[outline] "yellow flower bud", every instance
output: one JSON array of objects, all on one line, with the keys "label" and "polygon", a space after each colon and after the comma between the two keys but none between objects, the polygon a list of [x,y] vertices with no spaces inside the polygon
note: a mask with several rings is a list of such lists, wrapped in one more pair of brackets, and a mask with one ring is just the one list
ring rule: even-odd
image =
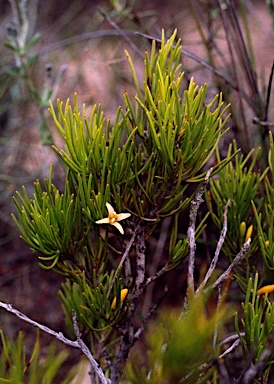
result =
[{"label": "yellow flower bud", "polygon": [[240,234],[241,238],[243,238],[246,232],[246,222],[244,221],[240,223]]},{"label": "yellow flower bud", "polygon": [[91,310],[87,307],[83,305],[80,305],[81,308],[89,312],[91,312]]},{"label": "yellow flower bud", "polygon": [[265,286],[261,288],[257,291],[257,294],[261,295],[266,293],[270,293],[274,291],[274,285],[269,285]]},{"label": "yellow flower bud", "polygon": [[265,244],[268,249],[269,245],[269,240],[266,240],[265,243]]},{"label": "yellow flower bud", "polygon": [[253,225],[250,225],[248,229],[247,229],[245,241],[246,243],[250,237],[251,237],[253,229]]},{"label": "yellow flower bud", "polygon": [[[120,302],[122,303],[127,295],[128,291],[128,290],[129,289],[125,288],[121,290],[120,297]],[[116,307],[116,297],[114,297],[114,298],[111,305],[111,309],[115,309]]]}]

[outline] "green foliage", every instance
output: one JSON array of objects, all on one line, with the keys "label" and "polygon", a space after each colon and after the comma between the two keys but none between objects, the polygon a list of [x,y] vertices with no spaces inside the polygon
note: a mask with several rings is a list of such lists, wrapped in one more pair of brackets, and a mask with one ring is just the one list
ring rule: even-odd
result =
[{"label": "green foliage", "polygon": [[[76,94],[73,109],[68,100],[64,107],[62,102],[57,102],[57,111],[50,104],[50,112],[64,143],[63,149],[52,146],[67,170],[64,192],[59,191],[53,184],[51,166],[49,179],[45,181],[45,191],[36,181],[34,197],[30,198],[25,188],[22,193],[16,192],[14,200],[19,216],[14,219],[23,239],[38,256],[42,267],[53,270],[66,276],[67,280],[60,294],[69,329],[73,331],[71,316],[72,310],[76,312],[82,334],[96,355],[100,355],[100,350],[107,347],[110,354],[110,360],[114,359],[116,345],[121,337],[124,323],[131,321],[145,286],[145,261],[141,244],[166,216],[173,216],[174,220],[170,236],[169,253],[166,257],[164,271],[175,268],[188,254],[188,240],[178,240],[178,215],[187,208],[194,195],[187,197],[186,192],[189,186],[203,181],[206,173],[203,168],[207,163],[225,132],[224,127],[227,121],[226,110],[223,106],[222,97],[218,95],[205,106],[206,86],[197,87],[192,78],[187,89],[182,89],[182,75],[179,63],[181,53],[180,42],[175,43],[176,31],[166,43],[163,32],[161,47],[158,53],[153,41],[151,54],[146,53],[143,89],[140,85],[131,58],[127,54],[137,94],[133,103],[127,94],[124,95],[125,107],[119,107],[113,121],[105,119],[101,106],[94,106],[88,118],[84,107],[79,111]],[[117,228],[96,222],[109,216],[105,203],[111,204],[117,212],[131,212],[131,217],[124,221],[125,237],[118,233]],[[136,236],[135,249],[136,255],[125,261],[126,266],[117,263],[117,257],[127,253],[128,235]],[[234,156],[229,154],[228,159],[220,160],[214,167],[212,175],[220,171]],[[120,304],[120,293],[127,286],[130,295]],[[197,229],[197,235],[201,233],[205,224],[205,219]],[[112,310],[111,303],[116,298],[117,306]]]},{"label": "green foliage", "polygon": [[[34,199],[29,199],[25,188],[23,186],[23,196],[17,192],[14,199],[19,215],[19,221],[13,216],[16,224],[22,235],[22,239],[28,244],[33,251],[38,251],[45,256],[39,256],[40,260],[52,263],[48,266],[44,263],[40,264],[45,268],[52,268],[58,262],[60,255],[68,254],[68,256],[74,252],[76,239],[73,237],[74,227],[74,223],[79,222],[78,214],[80,210],[75,207],[78,199],[74,199],[74,195],[70,193],[68,182],[62,195],[52,183],[52,168],[51,166],[49,180],[45,179],[45,191],[43,191],[38,179],[34,185],[35,189]],[[77,239],[81,244],[81,238]],[[20,206],[22,203],[22,209]]]},{"label": "green foliage", "polygon": [[216,354],[214,335],[218,328],[220,328],[228,314],[227,308],[223,307],[209,315],[207,310],[208,300],[201,295],[193,299],[189,302],[189,308],[186,312],[181,314],[177,311],[166,310],[162,312],[155,324],[150,327],[147,333],[148,353],[148,374],[145,369],[141,370],[138,363],[140,356],[133,357],[131,362],[128,363],[126,379],[133,383],[151,384],[162,383],[176,383],[180,382],[189,383],[206,383],[208,378],[213,376],[214,368],[210,362],[213,361]]},{"label": "green foliage", "polygon": [[[261,150],[252,150],[246,157],[238,152],[235,140],[229,147],[227,155],[231,156],[232,151],[236,154],[235,159],[219,172],[218,176],[210,181],[210,190],[206,197],[208,208],[217,227],[221,230],[223,223],[222,216],[223,208],[228,201],[230,201],[227,218],[227,233],[222,250],[231,262],[250,236],[252,239],[245,264],[235,270],[237,281],[245,293],[250,269],[254,263],[254,258],[257,254],[259,249],[259,241],[255,227],[256,222],[254,218],[254,206],[253,201],[255,200],[260,208],[263,204],[264,200],[262,196],[258,196],[258,192],[262,186],[263,180],[267,179],[268,168],[261,174],[256,167]],[[217,151],[217,157],[219,160],[219,154]]]},{"label": "green foliage", "polygon": [[[94,270],[92,282],[88,282],[84,274],[78,276],[77,282],[72,283],[68,280],[62,285],[62,289],[59,293],[62,302],[68,328],[73,334],[74,332],[71,317],[72,308],[75,311],[80,324],[82,333],[89,333],[89,330],[95,331],[91,334],[96,338],[97,336],[94,332],[101,332],[107,330],[111,331],[112,327],[119,323],[125,316],[127,311],[127,300],[124,301],[122,305],[120,305],[120,296],[122,288],[122,280],[117,277],[114,277],[114,269],[109,275],[104,272],[103,265],[101,268],[102,272],[98,271],[98,273]],[[112,300],[116,297],[117,301],[116,309],[111,309]]]},{"label": "green foliage", "polygon": [[[235,321],[235,326],[240,339],[244,354],[249,364],[253,362],[254,365],[258,361],[269,342],[269,337],[272,333],[274,320],[274,306],[266,294],[263,296],[257,294],[258,283],[259,277],[257,272],[254,279],[250,278],[248,284],[245,301],[242,305],[242,314],[240,317],[240,326],[239,323],[239,316],[236,312]],[[273,363],[274,353],[274,348],[272,347],[268,358],[264,363],[262,371],[266,369],[268,365]],[[244,332],[241,332],[240,327],[243,327]]]},{"label": "green foliage", "polygon": [[[223,133],[224,124],[221,98],[217,96],[209,105],[203,107],[206,87],[197,88],[192,80],[181,98],[181,86],[182,75],[179,71],[178,61],[180,56],[179,41],[173,49],[175,33],[165,45],[163,36],[162,49],[156,54],[154,45],[150,58],[146,55],[145,66],[145,79],[144,96],[141,92],[132,63],[129,58],[138,95],[134,109],[127,95],[125,95],[126,111],[119,107],[114,122],[105,121],[101,107],[94,107],[88,120],[85,115],[85,108],[79,113],[76,97],[74,111],[67,102],[64,111],[62,103],[58,103],[58,117],[55,113],[52,105],[50,109],[56,125],[66,145],[64,149],[53,147],[68,168],[64,194],[60,193],[52,184],[52,175],[46,183],[46,191],[42,192],[39,182],[35,184],[36,191],[33,199],[28,198],[26,191],[21,195],[18,191],[14,199],[19,215],[18,227],[24,240],[36,251],[45,256],[39,256],[41,260],[50,262],[49,267],[55,267],[63,272],[69,270],[65,261],[73,263],[73,259],[80,259],[83,264],[82,254],[92,256],[94,262],[100,254],[100,262],[105,261],[106,249],[98,235],[98,227],[93,223],[106,215],[105,203],[114,201],[117,210],[122,211],[126,208],[141,220],[148,218],[152,224],[152,229],[161,218],[180,212],[188,206],[190,199],[182,197],[190,183],[202,180],[205,174],[199,172],[209,159]],[[91,230],[95,235],[95,248],[88,239]],[[226,164],[226,160],[218,163],[213,174]],[[212,108],[217,101],[217,106],[212,113]]]},{"label": "green foliage", "polygon": [[273,137],[270,131],[270,148],[268,156],[269,166],[270,170],[270,174],[265,176],[264,181],[264,187],[265,191],[263,203],[263,207],[257,206],[253,201],[253,207],[258,228],[258,237],[260,246],[260,250],[264,260],[264,267],[270,271],[274,270],[274,223],[273,221],[274,209],[274,150]]},{"label": "green foliage", "polygon": [[[24,345],[24,336],[23,332],[20,332],[16,341],[14,342],[6,339],[2,330],[1,335],[2,348],[0,356],[0,383],[33,384],[41,383],[46,384],[53,383],[58,372],[68,356],[68,352],[64,351],[56,353],[56,347],[52,344],[50,345],[46,356],[41,356],[40,349],[40,337],[38,332],[37,337],[31,356],[27,355]],[[66,377],[59,382],[63,384],[70,383],[75,374],[74,370],[70,370],[66,375]]]},{"label": "green foliage", "polygon": [[[223,169],[219,172],[218,177],[210,181],[210,191],[207,201],[213,220],[220,230],[222,226],[222,215],[224,206],[230,199],[230,207],[228,211],[228,230],[223,250],[225,254],[231,258],[236,255],[238,251],[242,246],[245,241],[246,232],[242,230],[241,225],[244,221],[247,230],[253,223],[252,206],[251,202],[257,197],[259,187],[267,171],[267,169],[262,175],[253,169],[260,154],[260,150],[257,150],[255,154],[252,150],[247,157],[237,153],[233,162],[231,162]],[[252,236],[252,245],[249,253],[254,253],[258,245],[255,236]],[[227,156],[231,156],[232,149],[235,154],[237,150],[235,141],[229,147]]]}]

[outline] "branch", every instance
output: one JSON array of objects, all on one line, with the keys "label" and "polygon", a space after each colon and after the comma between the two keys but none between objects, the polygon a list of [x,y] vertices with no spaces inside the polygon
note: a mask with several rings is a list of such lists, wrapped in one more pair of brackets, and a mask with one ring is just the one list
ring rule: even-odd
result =
[{"label": "branch", "polygon": [[245,332],[240,332],[239,334],[237,333],[233,333],[229,335],[224,339],[221,341],[220,341],[218,345],[221,346],[231,342],[239,339],[240,340],[239,336],[245,337],[243,336],[245,336]]},{"label": "branch", "polygon": [[77,338],[77,342],[81,350],[87,357],[91,364],[91,366],[98,376],[101,383],[104,384],[111,384],[110,380],[105,378],[104,374],[100,366],[93,357],[89,349],[82,339],[81,337],[76,314],[73,310],[72,314],[73,322],[73,327]]},{"label": "branch", "polygon": [[260,358],[254,365],[252,362],[248,370],[242,375],[240,377],[236,382],[236,384],[241,384],[239,383],[246,384],[250,384],[254,382],[254,378],[262,371],[266,363],[269,358],[272,351],[274,339],[274,335],[271,335],[268,340],[265,348],[262,353]]},{"label": "branch", "polygon": [[[66,39],[50,44],[43,48],[42,48],[33,54],[27,56],[27,59],[30,61],[35,58],[36,54],[40,57],[45,55],[52,51],[61,49],[67,46],[88,40],[95,39],[100,39],[106,37],[117,37],[121,36],[121,32],[116,30],[110,29],[94,31],[84,33],[79,35],[76,35]],[[136,31],[132,30],[123,30],[123,33],[128,36],[136,37]],[[13,69],[16,67],[16,63],[12,62],[12,63],[6,65],[9,69]],[[7,70],[0,68],[0,75],[3,75]]]},{"label": "branch", "polygon": [[[216,358],[216,361],[214,361],[214,360],[209,363],[204,363],[200,365],[197,369],[194,369],[188,374],[181,379],[179,383],[183,383],[184,382],[196,372],[198,371],[196,370],[201,371],[207,369],[207,370],[214,366],[212,365],[217,363],[218,368],[220,368],[218,364],[218,360],[220,360],[233,350],[240,342],[240,339],[237,339],[227,350]],[[237,383],[240,384],[241,382]],[[227,383],[227,382],[228,381],[224,382]]]},{"label": "branch", "polygon": [[202,187],[198,189],[194,198],[191,202],[191,205],[189,217],[190,224],[187,232],[188,236],[188,240],[190,252],[189,253],[188,276],[188,290],[194,294],[194,273],[195,253],[196,249],[195,234],[195,227],[198,209],[203,201],[202,195],[203,195],[211,173],[213,169],[211,167],[206,175],[204,182]]},{"label": "branch", "polygon": [[164,274],[170,267],[170,264],[167,262],[156,274],[146,279],[145,285],[147,286]]},{"label": "branch", "polygon": [[218,359],[221,359],[231,352],[240,344],[241,340],[238,338],[237,338],[230,347],[225,350],[221,355],[219,355]]},{"label": "branch", "polygon": [[268,121],[261,121],[258,117],[254,117],[253,120],[253,124],[264,126],[268,127],[269,126],[274,126],[274,122]]},{"label": "branch", "polygon": [[139,230],[137,234],[136,249],[136,264],[137,274],[135,284],[136,290],[135,292],[136,296],[139,296],[143,290],[143,284],[145,280],[145,265],[146,257],[145,252],[146,248],[145,241],[144,229],[142,226],[141,230]]},{"label": "branch", "polygon": [[128,255],[134,242],[135,238],[138,233],[140,229],[140,222],[136,227],[132,236],[121,259],[119,264],[117,268],[112,281],[110,285],[109,289],[107,293],[107,298],[109,298],[110,293],[114,284],[115,278],[119,272],[119,270],[122,266]]},{"label": "branch", "polygon": [[119,34],[139,56],[143,58],[143,52],[135,45],[124,31],[100,8],[98,9],[101,14],[108,22]]},{"label": "branch", "polygon": [[227,231],[227,211],[230,204],[230,200],[229,199],[224,209],[223,219],[224,221],[223,226],[219,240],[216,249],[214,257],[212,260],[209,268],[204,279],[196,291],[195,293],[196,297],[204,287],[208,281],[215,269],[217,262],[218,261],[221,249],[224,242]]},{"label": "branch", "polygon": [[31,319],[27,316],[16,309],[10,304],[5,304],[7,303],[0,302],[0,307],[4,308],[7,311],[12,313],[16,316],[22,320],[47,333],[53,336],[58,340],[67,345],[71,347],[78,348],[86,355],[90,362],[92,367],[97,374],[100,380],[100,384],[111,384],[111,381],[108,379],[106,379],[100,366],[93,357],[88,348],[81,338],[80,335],[79,328],[77,323],[77,319],[75,314],[73,311],[73,321],[75,333],[76,333],[77,341],[73,341],[65,337],[62,332],[56,332],[49,328]]},{"label": "branch", "polygon": [[148,321],[153,315],[157,310],[165,298],[168,292],[168,288],[166,287],[165,287],[163,295],[160,297],[156,304],[152,307],[143,320],[141,325],[135,333],[134,336],[134,343],[139,339],[142,333],[143,332]]},{"label": "branch", "polygon": [[244,258],[246,254],[249,249],[251,243],[251,239],[250,237],[246,243],[245,242],[242,248],[235,258],[229,266],[217,280],[210,286],[206,289],[204,290],[204,294],[205,293],[215,288],[225,280],[235,266]]},{"label": "branch", "polygon": [[136,269],[135,288],[131,298],[128,313],[127,319],[123,325],[123,336],[120,341],[118,353],[117,353],[115,362],[112,363],[111,372],[111,379],[113,383],[118,383],[119,379],[119,372],[123,369],[130,350],[135,341],[134,336],[134,315],[136,311],[139,301],[140,297],[143,292],[145,288],[145,262],[146,258],[145,252],[146,248],[145,241],[144,228],[141,223],[135,230],[136,240],[135,246],[136,256]]}]

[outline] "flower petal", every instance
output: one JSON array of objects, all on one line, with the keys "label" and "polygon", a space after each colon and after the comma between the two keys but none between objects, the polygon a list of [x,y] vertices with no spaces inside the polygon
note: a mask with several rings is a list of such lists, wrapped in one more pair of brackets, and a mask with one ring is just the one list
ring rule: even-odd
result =
[{"label": "flower petal", "polygon": [[122,213],[118,214],[117,222],[118,221],[120,221],[125,219],[131,216],[131,214],[129,213]]},{"label": "flower petal", "polygon": [[114,214],[115,214],[114,208],[107,202],[106,201],[106,206],[108,211],[108,215],[110,216]]},{"label": "flower petal", "polygon": [[260,294],[270,293],[274,291],[274,285],[268,285],[266,286],[265,286],[261,288],[257,291],[257,295],[258,294],[262,295]]},{"label": "flower petal", "polygon": [[109,224],[110,223],[109,218],[105,218],[95,221],[96,224]]},{"label": "flower petal", "polygon": [[118,223],[118,222],[115,222],[111,224],[116,227],[123,236],[124,232],[122,225]]}]

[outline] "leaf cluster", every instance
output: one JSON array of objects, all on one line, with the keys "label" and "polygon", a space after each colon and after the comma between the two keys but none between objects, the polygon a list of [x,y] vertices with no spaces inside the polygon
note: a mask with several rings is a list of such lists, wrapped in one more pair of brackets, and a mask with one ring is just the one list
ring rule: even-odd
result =
[{"label": "leaf cluster", "polygon": [[[76,96],[74,110],[67,101],[64,109],[61,102],[57,103],[58,115],[51,104],[50,111],[57,128],[65,144],[63,149],[53,147],[68,169],[64,191],[60,193],[52,183],[52,175],[45,183],[45,192],[41,189],[39,181],[35,185],[35,194],[33,199],[29,198],[25,189],[22,196],[18,191],[14,199],[20,217],[16,222],[24,240],[37,252],[42,254],[40,258],[44,266],[64,271],[68,271],[67,260],[83,264],[83,255],[89,255],[94,260],[104,262],[106,255],[107,234],[104,242],[99,237],[95,222],[106,215],[106,202],[110,202],[120,211],[127,210],[133,213],[132,225],[140,220],[148,220],[146,224],[148,234],[162,218],[182,211],[188,206],[190,198],[182,198],[189,184],[200,181],[205,176],[200,172],[217,146],[219,140],[224,133],[223,128],[226,121],[220,95],[216,96],[210,104],[204,106],[206,87],[197,88],[192,79],[187,90],[182,93],[181,86],[183,74],[179,72],[180,42],[174,44],[176,31],[166,44],[163,36],[161,50],[156,54],[154,42],[150,58],[146,54],[144,91],[141,91],[133,65],[129,58],[137,93],[134,107],[125,93],[125,110],[119,107],[114,122],[106,121],[100,106],[94,106],[88,120],[84,106],[81,113],[78,109]],[[215,167],[213,175],[229,161],[223,160]]]},{"label": "leaf cluster", "polygon": [[[249,273],[255,264],[257,270],[262,269],[267,280],[271,277],[271,272],[274,266],[273,251],[273,205],[274,201],[273,186],[273,166],[274,162],[273,151],[273,137],[270,131],[269,136],[270,147],[268,153],[268,165],[262,173],[257,168],[261,151],[260,147],[257,151],[253,150],[246,156],[237,153],[237,147],[234,141],[230,146],[227,154],[229,157],[232,151],[237,154],[233,161],[220,171],[217,178],[210,180],[210,190],[206,197],[208,207],[214,222],[221,229],[222,221],[222,209],[228,199],[230,199],[230,207],[228,211],[228,229],[226,238],[222,249],[224,253],[230,261],[234,258],[238,250],[247,239],[247,237],[252,237],[252,242],[248,253],[248,257],[243,268],[236,271],[236,276],[245,293],[249,277]],[[263,261],[263,266],[259,260]]]},{"label": "leaf cluster", "polygon": [[[69,354],[65,351],[57,353],[54,344],[50,345],[46,356],[42,356],[40,348],[40,336],[38,332],[35,344],[31,356],[27,356],[24,345],[24,336],[23,332],[20,332],[16,341],[7,340],[4,335],[3,331],[0,332],[2,348],[0,356],[0,383],[22,383],[35,384],[39,382],[47,384],[54,383],[57,375],[61,367],[67,358]],[[65,378],[59,383],[66,384],[70,383],[75,374],[73,369],[67,373]]]},{"label": "leaf cluster", "polygon": [[[252,151],[246,156],[240,154],[235,141],[228,147],[228,156],[231,156],[232,150],[235,155],[234,161],[230,162],[227,166],[220,171],[217,178],[210,180],[210,191],[207,197],[208,206],[215,224],[220,229],[222,225],[222,213],[224,205],[230,200],[230,208],[228,211],[228,231],[223,250],[226,255],[231,258],[235,255],[242,246],[243,242],[245,241],[246,231],[253,223],[252,207],[251,202],[257,198],[259,187],[268,169],[262,174],[254,169],[257,160],[260,154],[260,148],[256,152]],[[258,246],[254,238],[252,242],[252,247],[250,252],[254,252]],[[241,223],[245,222],[245,226]]]},{"label": "leaf cluster", "polygon": [[[79,222],[79,217],[77,217],[79,210],[75,209],[75,201],[74,196],[70,191],[68,183],[66,185],[64,193],[60,193],[58,189],[52,184],[52,168],[51,166],[49,179],[45,179],[45,190],[43,191],[38,180],[34,183],[35,192],[33,198],[29,198],[26,190],[23,186],[23,196],[19,192],[13,197],[19,216],[17,220],[13,214],[14,221],[21,232],[21,237],[30,247],[33,251],[37,251],[43,254],[43,256],[39,256],[40,260],[51,263],[49,268],[53,268],[58,261],[60,256],[65,254],[69,255],[73,253],[74,249],[73,236],[75,229],[73,224]],[[43,263],[43,267],[48,269],[47,264]]]},{"label": "leaf cluster", "polygon": [[214,368],[210,362],[214,360],[216,352],[214,345],[214,335],[217,329],[221,327],[228,313],[227,308],[223,307],[209,315],[207,310],[208,300],[202,294],[189,302],[189,309],[184,313],[179,314],[177,310],[169,311],[166,310],[161,312],[155,324],[149,327],[147,334],[148,350],[147,358],[149,361],[149,375],[145,370],[140,370],[137,362],[140,357],[136,356],[132,358],[130,362],[127,366],[127,378],[133,383],[176,383],[180,382],[189,383],[206,383],[209,378],[213,376]]},{"label": "leaf cluster", "polygon": [[273,221],[274,207],[274,163],[274,150],[273,137],[272,132],[269,133],[270,141],[270,148],[268,154],[269,170],[270,170],[264,179],[264,193],[262,201],[260,205],[255,204],[255,200],[252,205],[254,210],[256,222],[258,227],[258,239],[260,246],[261,253],[263,257],[264,263],[265,268],[271,272],[274,268],[274,245],[273,241],[274,237]]},{"label": "leaf cluster", "polygon": [[[68,328],[73,335],[73,324],[71,318],[71,309],[75,308],[76,315],[80,322],[81,329],[83,334],[88,333],[92,330],[94,335],[97,336],[94,332],[98,333],[99,338],[100,332],[108,330],[109,332],[119,324],[126,315],[127,311],[128,303],[121,303],[122,279],[114,275],[114,269],[108,274],[104,273],[104,269],[102,265],[98,275],[94,269],[93,280],[88,282],[84,274],[78,276],[76,283],[69,280],[62,284],[62,289],[59,293],[62,303]],[[116,305],[114,309],[111,304],[115,297]]]},{"label": "leaf cluster", "polygon": [[[268,296],[267,292],[264,296],[258,295],[257,291],[258,289],[259,276],[257,272],[254,279],[250,278],[248,283],[245,301],[242,305],[242,316],[240,320],[241,325],[244,330],[243,334],[240,330],[239,319],[238,312],[235,316],[235,326],[241,341],[242,348],[248,364],[249,366],[251,362],[254,364],[259,361],[262,355],[269,343],[269,338],[273,330],[274,316],[274,307]],[[264,362],[262,372],[273,363],[274,353],[273,345],[271,348],[268,358]]]}]

